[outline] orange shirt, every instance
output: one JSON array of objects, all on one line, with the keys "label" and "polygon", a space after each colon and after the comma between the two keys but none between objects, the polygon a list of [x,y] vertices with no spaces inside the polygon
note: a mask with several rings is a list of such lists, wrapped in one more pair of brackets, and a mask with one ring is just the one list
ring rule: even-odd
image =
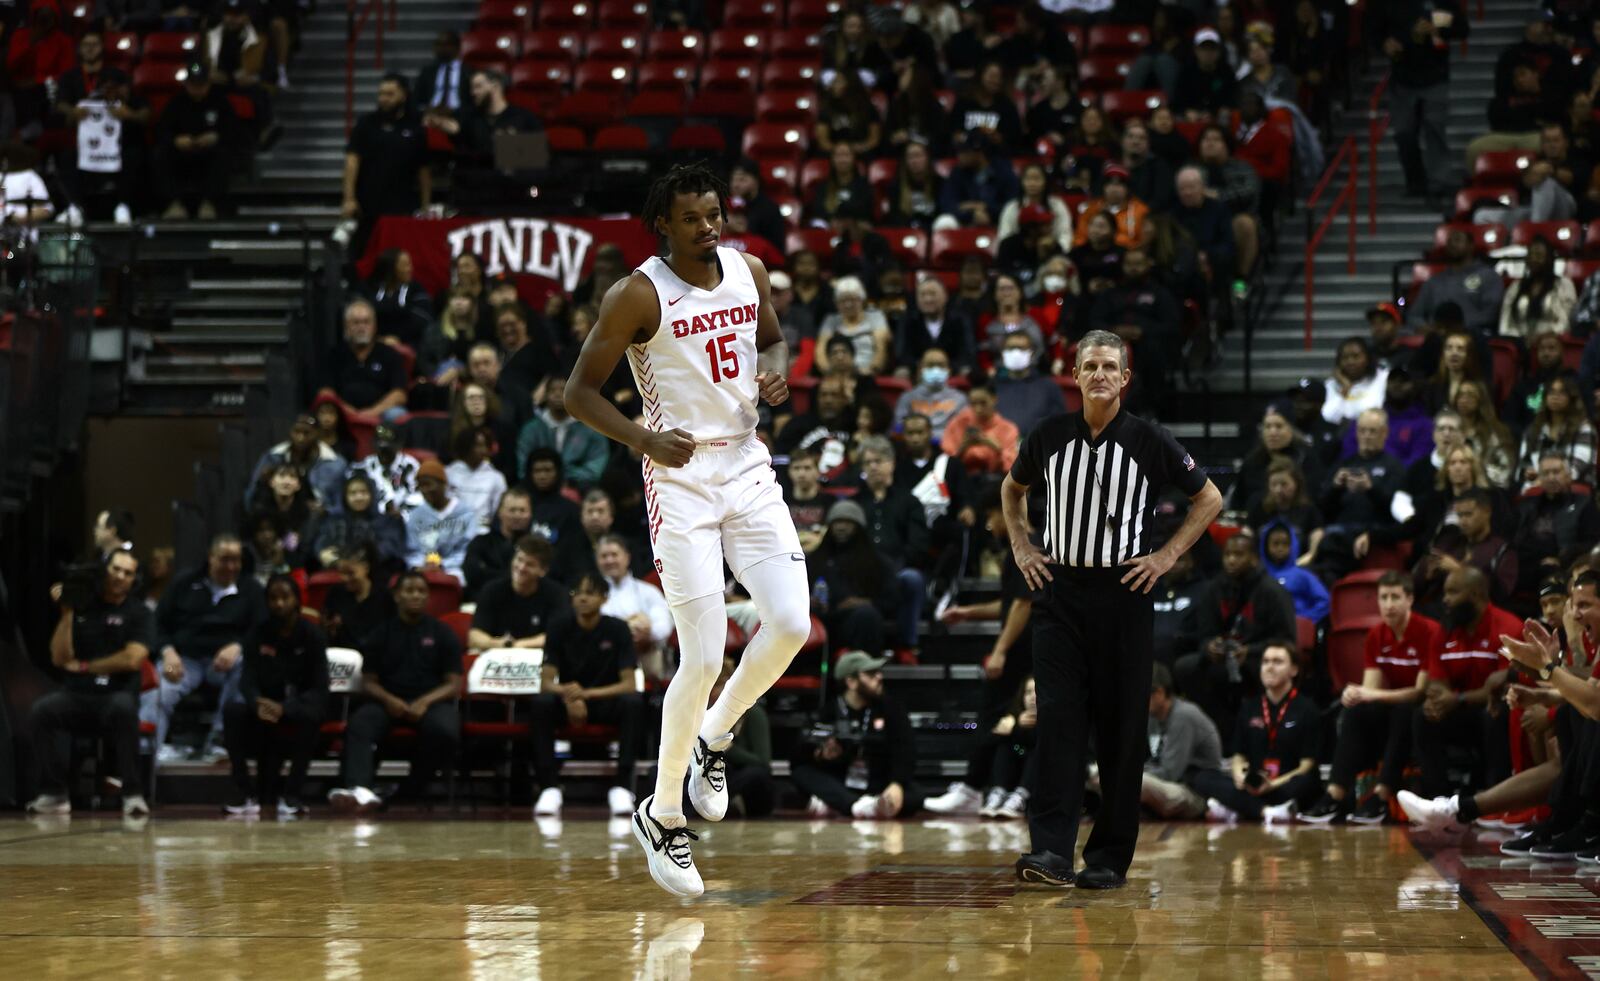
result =
[{"label": "orange shirt", "polygon": [[[1149,207],[1138,198],[1130,196],[1127,204],[1119,212],[1110,213],[1116,228],[1115,243],[1124,248],[1134,248],[1143,244],[1146,220],[1149,214]],[[1082,211],[1076,219],[1074,243],[1079,246],[1087,244],[1087,228],[1091,217],[1108,208],[1103,197],[1085,201]]]},{"label": "orange shirt", "polygon": [[980,422],[970,405],[953,416],[945,429],[940,445],[945,452],[954,455],[963,444],[968,427],[974,427],[1001,448],[999,454],[986,444],[969,447],[959,455],[964,468],[970,472],[1004,473],[1009,471],[1017,456],[1020,443],[1020,433],[1015,425],[996,412],[986,426]]}]

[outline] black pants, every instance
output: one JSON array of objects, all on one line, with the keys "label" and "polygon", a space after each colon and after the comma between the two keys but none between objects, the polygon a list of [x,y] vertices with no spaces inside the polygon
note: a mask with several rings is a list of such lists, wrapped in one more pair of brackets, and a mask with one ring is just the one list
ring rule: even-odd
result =
[{"label": "black pants", "polygon": [[[278,723],[269,723],[259,718],[255,705],[235,701],[224,706],[224,742],[228,751],[233,780],[240,794],[269,805],[280,799],[299,801],[311,757],[318,743],[325,710],[322,705],[297,699],[289,699],[283,703],[285,712]],[[257,761],[257,774],[253,783],[247,762],[252,758]],[[286,755],[290,764],[288,781],[282,779],[282,766]]]},{"label": "black pants", "polygon": [[1213,659],[1203,651],[1181,656],[1173,667],[1174,681],[1182,695],[1201,707],[1217,726],[1224,746],[1229,746],[1242,697],[1260,694],[1260,653],[1251,653],[1238,666],[1237,676],[1231,674],[1226,658]]},{"label": "black pants", "polygon": [[222,145],[206,150],[183,153],[169,147],[158,156],[157,181],[162,190],[160,197],[164,207],[174,200],[182,200],[187,208],[193,210],[202,202],[209,202],[219,210],[223,209],[229,174],[229,157]]},{"label": "black pants", "polygon": [[965,784],[980,791],[990,787],[998,787],[1009,790],[1032,785],[1026,775],[1037,769],[1031,763],[1036,757],[1036,729],[1014,729],[1012,733],[1002,736],[987,731],[969,756]]},{"label": "black pants", "polygon": [[[830,612],[825,619],[830,647],[834,650],[855,649],[870,651],[882,651],[887,623],[882,613],[875,607],[868,604]],[[886,584],[887,589],[894,585],[892,581]]]},{"label": "black pants", "polygon": [[1332,764],[1330,783],[1353,793],[1357,773],[1377,760],[1380,764],[1378,782],[1394,791],[1400,789],[1405,766],[1410,761],[1415,703],[1389,704],[1367,702],[1343,709]]},{"label": "black pants", "polygon": [[31,727],[40,769],[41,790],[46,794],[68,796],[72,736],[81,734],[107,738],[111,746],[125,796],[141,794],[138,744],[139,730],[137,695],[125,691],[106,693],[58,691],[41,696],[33,705]]},{"label": "black pants", "polygon": [[1569,705],[1563,704],[1558,709],[1555,720],[1555,729],[1561,754],[1561,771],[1549,797],[1552,808],[1551,824],[1559,828],[1574,826],[1588,811],[1600,811],[1600,722],[1584,717]]},{"label": "black pants", "polygon": [[1095,741],[1103,799],[1084,852],[1084,862],[1125,874],[1132,860],[1137,839],[1143,763],[1148,755],[1147,724],[1153,645],[1152,599],[1118,582],[1122,569],[1060,569],[1047,587],[1045,600],[1034,604],[1034,672],[1037,694],[1037,777],[1028,806],[1032,848],[1036,851],[1048,850],[1071,861],[1075,849],[1082,807],[1091,725]]},{"label": "black pants", "polygon": [[1460,704],[1437,722],[1428,721],[1420,709],[1414,713],[1413,741],[1415,755],[1421,766],[1423,797],[1444,796],[1450,792],[1447,769],[1447,751],[1452,745],[1468,749],[1479,755],[1481,778],[1475,782],[1482,787],[1490,787],[1509,777],[1511,770],[1508,723],[1505,715],[1491,716],[1484,707]]},{"label": "black pants", "polygon": [[1282,786],[1259,796],[1237,788],[1230,773],[1222,770],[1206,770],[1195,774],[1187,783],[1198,794],[1216,800],[1237,813],[1242,819],[1259,820],[1264,808],[1292,801],[1301,807],[1307,806],[1320,794],[1322,787],[1320,778],[1316,771],[1294,777]]},{"label": "black pants", "polygon": [[[634,691],[615,698],[587,701],[588,721],[596,724],[617,726],[619,730],[616,785],[632,790],[634,786],[637,756],[644,709],[643,697]],[[560,766],[555,754],[555,735],[557,728],[569,722],[564,702],[559,694],[546,692],[533,697],[530,729],[536,781],[544,788],[560,786]]]},{"label": "black pants", "polygon": [[[790,777],[803,796],[816,796],[836,812],[849,817],[853,804],[863,796],[879,794],[891,783],[887,774],[869,773],[867,790],[863,792],[847,786],[845,782],[848,766],[843,760],[830,763],[805,763],[794,765]],[[902,784],[903,804],[898,817],[911,817],[922,809],[923,795],[914,784]]]},{"label": "black pants", "polygon": [[347,728],[344,767],[344,778],[347,786],[371,788],[375,781],[378,761],[377,746],[394,727],[407,727],[416,730],[410,773],[406,788],[411,794],[421,794],[438,771],[447,766],[454,757],[460,740],[460,720],[455,702],[437,702],[431,705],[419,722],[413,723],[396,720],[378,703],[366,700],[351,712]]}]

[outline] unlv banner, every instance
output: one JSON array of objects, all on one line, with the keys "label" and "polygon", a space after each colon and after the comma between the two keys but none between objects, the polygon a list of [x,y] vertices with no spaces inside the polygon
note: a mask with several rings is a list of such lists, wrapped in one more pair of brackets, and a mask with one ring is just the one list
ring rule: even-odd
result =
[{"label": "unlv banner", "polygon": [[436,298],[449,289],[454,259],[465,251],[483,258],[489,278],[508,273],[518,277],[523,300],[541,304],[548,294],[556,291],[571,292],[590,271],[595,252],[603,244],[619,245],[630,269],[656,253],[657,242],[635,218],[611,219],[552,217],[461,217],[437,219],[386,216],[378,221],[357,269],[363,277],[370,276],[379,253],[392,248],[406,249],[413,259],[416,280]]}]

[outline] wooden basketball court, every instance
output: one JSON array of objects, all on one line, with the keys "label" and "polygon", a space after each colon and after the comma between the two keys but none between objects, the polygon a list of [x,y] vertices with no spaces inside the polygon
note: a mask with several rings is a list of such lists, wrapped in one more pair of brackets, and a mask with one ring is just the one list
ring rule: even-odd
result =
[{"label": "wooden basketball court", "polygon": [[893,823],[788,820],[728,823],[708,828],[696,849],[708,894],[694,903],[669,897],[650,882],[625,818],[445,820],[401,814],[368,823],[324,818],[289,823],[164,816],[137,830],[105,817],[0,821],[0,975],[9,978],[403,979],[720,978],[1110,976],[1237,978],[1581,976],[1600,969],[1600,875],[1579,875],[1577,867],[1504,860],[1494,849],[1503,834],[1428,842],[1400,828],[1240,827],[1149,823],[1127,888],[1107,894],[1017,886],[1009,867],[1026,836],[1021,825],[958,820]]}]

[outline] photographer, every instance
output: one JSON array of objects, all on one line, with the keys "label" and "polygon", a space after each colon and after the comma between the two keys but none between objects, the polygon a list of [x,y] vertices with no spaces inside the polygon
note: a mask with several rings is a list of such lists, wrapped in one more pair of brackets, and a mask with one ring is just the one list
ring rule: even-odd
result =
[{"label": "photographer", "polygon": [[69,737],[78,734],[104,736],[111,742],[123,788],[123,811],[126,816],[148,816],[150,810],[141,793],[138,745],[138,697],[141,667],[149,656],[150,613],[132,591],[139,563],[129,552],[117,551],[107,560],[101,577],[92,590],[81,589],[82,584],[69,579],[63,597],[61,615],[50,641],[51,663],[65,673],[62,689],[43,696],[32,707],[32,731],[40,768],[41,795],[27,806],[34,813],[69,814]]},{"label": "photographer", "polygon": [[793,764],[791,777],[802,794],[810,795],[808,814],[827,817],[830,811],[859,818],[913,817],[921,808],[922,798],[913,781],[916,766],[915,739],[907,714],[899,704],[884,695],[882,669],[887,660],[854,649],[841,655],[834,669],[835,678],[841,679],[845,690],[817,714]]},{"label": "photographer", "polygon": [[1261,654],[1259,674],[1262,691],[1259,701],[1247,700],[1240,706],[1235,729],[1231,773],[1215,770],[1199,771],[1191,779],[1190,784],[1198,793],[1207,795],[1208,818],[1230,822],[1240,819],[1285,822],[1292,820],[1297,805],[1303,807],[1316,798],[1321,788],[1316,756],[1320,742],[1320,709],[1294,685],[1298,674],[1296,646],[1291,642],[1275,639]]}]

